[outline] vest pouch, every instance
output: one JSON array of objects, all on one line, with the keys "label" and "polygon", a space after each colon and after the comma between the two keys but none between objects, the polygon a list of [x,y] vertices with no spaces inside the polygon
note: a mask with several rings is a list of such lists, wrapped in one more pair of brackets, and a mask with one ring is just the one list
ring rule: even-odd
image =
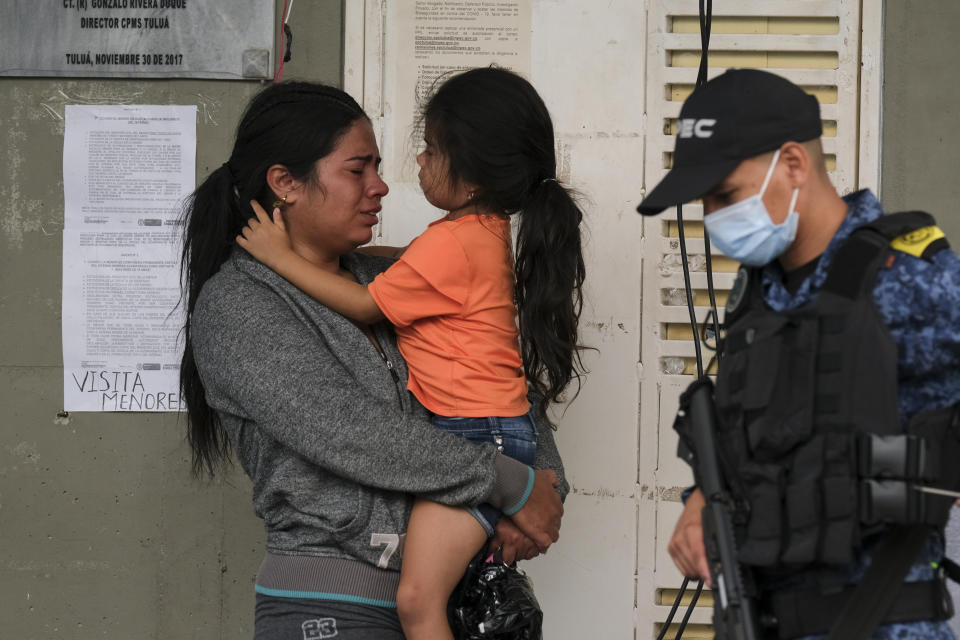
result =
[{"label": "vest pouch", "polygon": [[718,430],[724,431],[735,430],[743,431],[743,396],[746,384],[746,380],[749,350],[743,349],[731,350],[728,343],[724,343],[723,356],[718,365],[718,375],[716,379],[714,395],[718,419]]},{"label": "vest pouch", "polygon": [[778,465],[749,462],[742,466],[740,473],[743,483],[743,491],[749,507],[749,517],[746,524],[739,550],[740,560],[745,564],[753,566],[771,566],[776,563],[780,553],[782,532],[782,523],[781,498],[783,490],[784,469]]},{"label": "vest pouch", "polygon": [[824,469],[821,485],[821,494],[823,498],[823,517],[819,558],[822,563],[829,565],[846,565],[853,561],[854,551],[858,545],[860,533],[859,514],[857,509],[858,491],[858,481],[856,473],[856,450],[852,434],[843,432],[824,433]]},{"label": "vest pouch", "polygon": [[[960,431],[960,403],[951,407],[918,413],[913,416],[907,430],[908,434],[922,438],[926,444],[922,449],[926,454],[911,466],[916,478],[911,480],[919,485],[952,491],[960,491]],[[939,526],[945,525],[952,507],[957,499],[953,497],[917,492],[923,498],[924,504],[921,511],[925,522]]]},{"label": "vest pouch", "polygon": [[[730,428],[735,424],[742,424],[743,413],[761,411],[769,405],[779,363],[781,332],[787,320],[778,316],[767,316],[760,318],[748,317],[728,328],[729,333],[722,343],[722,357],[719,362],[719,368],[715,391],[717,406],[722,415],[728,415],[730,419],[725,421]],[[763,358],[758,356],[757,351],[762,353]]]},{"label": "vest pouch", "polygon": [[789,564],[810,563],[817,559],[823,515],[823,497],[821,493],[821,480],[824,470],[824,436],[818,436],[800,446],[792,457],[786,481],[785,504],[787,533],[784,552],[781,556],[782,562]]},{"label": "vest pouch", "polygon": [[784,323],[777,332],[749,351],[749,360],[744,404],[748,442],[751,450],[758,459],[775,460],[790,452],[795,446],[810,439],[813,431],[813,414],[818,336],[818,324],[815,318],[795,317]]},{"label": "vest pouch", "polygon": [[756,347],[748,351],[746,377],[742,405],[745,412],[749,412],[767,409],[771,403],[773,392],[781,362],[783,337],[777,334],[756,338]]}]

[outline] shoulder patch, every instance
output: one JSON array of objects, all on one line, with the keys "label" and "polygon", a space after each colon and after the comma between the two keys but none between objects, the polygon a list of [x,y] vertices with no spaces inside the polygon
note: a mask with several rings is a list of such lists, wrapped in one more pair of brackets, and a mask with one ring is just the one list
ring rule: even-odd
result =
[{"label": "shoulder patch", "polygon": [[940,250],[949,246],[943,231],[938,226],[927,226],[896,237],[890,242],[890,246],[894,249],[908,254],[918,258],[930,259],[932,255]]}]

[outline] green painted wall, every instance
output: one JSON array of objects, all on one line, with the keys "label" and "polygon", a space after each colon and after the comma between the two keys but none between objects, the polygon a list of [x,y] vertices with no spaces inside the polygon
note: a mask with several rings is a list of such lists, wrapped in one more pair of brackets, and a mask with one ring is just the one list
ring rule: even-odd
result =
[{"label": "green painted wall", "polygon": [[[262,526],[252,513],[248,480],[238,470],[209,484],[191,478],[183,423],[177,415],[80,413],[57,418],[62,407],[61,292],[63,205],[62,160],[64,104],[78,103],[198,104],[197,179],[225,160],[240,112],[260,82],[173,80],[142,81],[40,78],[0,78],[0,289],[0,604],[0,637],[30,639],[68,638],[197,639],[252,637],[253,602],[252,581],[262,553]],[[342,4],[340,0],[297,2],[291,20],[295,36],[292,61],[285,66],[285,78],[315,80],[340,85],[342,64]]]},{"label": "green painted wall", "polygon": [[882,164],[882,199],[887,210],[924,209],[935,215],[956,249],[960,246],[960,123],[960,84],[957,80],[960,67],[960,42],[957,38],[957,30],[960,25],[960,3],[955,0],[889,0],[885,2]]},{"label": "green painted wall", "polygon": [[[960,3],[955,0],[886,0],[884,16],[884,59],[882,169],[881,198],[888,211],[923,209],[935,215],[939,225],[952,241],[954,251],[960,249],[960,128],[960,84],[957,80],[960,63],[960,42],[957,38],[957,29],[960,25]],[[946,532],[948,557],[960,558],[960,510],[955,508]],[[960,588],[952,581],[949,586],[955,604],[960,602]],[[954,616],[950,623],[955,633],[960,634],[960,618]]]}]

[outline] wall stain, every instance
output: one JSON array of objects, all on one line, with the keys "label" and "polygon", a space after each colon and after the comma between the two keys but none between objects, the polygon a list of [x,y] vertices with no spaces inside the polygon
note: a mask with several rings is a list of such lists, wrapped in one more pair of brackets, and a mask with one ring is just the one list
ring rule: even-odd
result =
[{"label": "wall stain", "polygon": [[644,484],[639,489],[642,500],[643,499],[670,502],[682,502],[682,493],[687,487],[657,487]]},{"label": "wall stain", "polygon": [[556,177],[559,182],[569,185],[571,183],[572,171],[572,151],[571,146],[558,138],[555,152],[557,161],[556,172]]},{"label": "wall stain", "polygon": [[613,317],[602,320],[588,320],[583,322],[583,326],[597,332],[603,342],[616,337],[617,332],[628,335],[632,332],[626,326],[624,322],[617,322]]},{"label": "wall stain", "polygon": [[20,460],[21,462],[35,466],[39,464],[40,458],[36,444],[31,442],[23,441],[16,445],[7,447],[8,452]]},{"label": "wall stain", "polygon": [[95,105],[110,105],[137,104],[141,102],[140,97],[144,94],[144,90],[136,85],[124,84],[122,88],[115,85],[104,84],[97,86],[93,92],[85,94],[77,93],[70,93],[62,87],[58,87],[48,96],[41,99],[38,112],[39,116],[45,119],[63,122],[65,114],[65,105],[70,104]]},{"label": "wall stain", "polygon": [[686,487],[660,487],[658,490],[660,500],[668,502],[674,502],[678,503],[682,502],[682,493]]},{"label": "wall stain", "polygon": [[589,497],[596,497],[605,499],[624,498],[631,498],[635,496],[632,494],[626,494],[620,491],[601,486],[593,490],[579,488],[573,485],[571,485],[570,493],[577,495]]},{"label": "wall stain", "polygon": [[[26,141],[27,135],[22,125],[8,128],[5,132],[6,164],[5,174],[9,177],[9,188],[0,189],[0,200],[7,205],[6,215],[0,218],[0,229],[9,239],[11,244],[22,249],[24,204],[21,200],[20,186],[23,179],[23,166],[26,160],[21,148]],[[20,123],[23,118],[24,106],[28,98],[27,92],[18,87],[14,87],[11,98],[9,116],[11,123]]]},{"label": "wall stain", "polygon": [[41,231],[49,236],[51,230],[56,226],[57,222],[41,220],[44,212],[44,200],[36,197],[23,197],[22,185],[29,184],[26,168],[26,156],[34,149],[28,142],[28,131],[24,124],[29,118],[28,103],[30,99],[29,93],[21,88],[14,86],[9,103],[9,117],[14,126],[7,127],[4,133],[5,161],[0,163],[6,178],[4,184],[0,186],[0,201],[5,204],[5,215],[0,218],[0,230],[14,249],[22,250],[25,234]]},{"label": "wall stain", "polygon": [[9,173],[11,179],[10,188],[0,187],[0,202],[8,203],[9,207],[4,216],[0,218],[0,230],[14,248],[22,251],[25,234],[40,232],[47,236],[59,236],[57,232],[62,228],[62,224],[55,221],[41,219],[44,212],[44,201],[36,198],[23,198],[19,183],[23,175],[20,162],[21,158],[12,156],[18,151],[12,144],[8,152],[11,157],[9,158],[12,169]]},{"label": "wall stain", "polygon": [[215,126],[219,126],[216,117],[221,105],[221,101],[214,97],[198,93],[194,94],[197,98],[198,118],[201,124],[205,124]]},{"label": "wall stain", "polygon": [[126,567],[117,567],[115,563],[103,560],[72,560],[50,561],[12,559],[7,564],[7,568],[13,571],[24,572],[55,572],[62,575],[63,570],[74,571],[109,571],[115,575],[123,575],[131,573]]}]

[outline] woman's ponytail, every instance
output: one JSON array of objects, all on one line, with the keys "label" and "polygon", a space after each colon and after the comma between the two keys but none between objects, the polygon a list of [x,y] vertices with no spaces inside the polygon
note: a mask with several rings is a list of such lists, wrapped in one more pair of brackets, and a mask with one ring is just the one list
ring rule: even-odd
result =
[{"label": "woman's ponytail", "polygon": [[583,218],[582,212],[568,191],[553,178],[546,178],[534,185],[520,211],[516,245],[516,300],[518,309],[521,349],[526,376],[533,391],[542,396],[545,402],[540,404],[540,418],[546,418],[546,405],[563,400],[563,392],[574,378],[578,380],[583,370],[579,355],[578,326],[582,305],[582,287],[585,277],[585,267],[582,254],[580,226]]},{"label": "woman's ponytail", "polygon": [[206,402],[205,390],[194,359],[191,325],[192,315],[202,287],[219,269],[231,253],[236,235],[243,226],[233,173],[227,162],[207,177],[189,198],[183,220],[183,245],[181,267],[181,279],[186,305],[186,319],[184,327],[184,350],[180,371],[181,394],[187,408],[188,429],[187,438],[193,452],[193,470],[195,475],[213,474],[219,463],[229,459],[229,441],[217,414]]},{"label": "woman's ponytail", "polygon": [[266,182],[266,171],[273,165],[282,164],[295,179],[315,184],[316,163],[334,149],[343,134],[357,121],[367,117],[362,109],[349,95],[334,87],[302,82],[286,82],[269,86],[251,99],[238,126],[234,147],[229,160],[211,173],[187,201],[182,221],[183,243],[181,274],[182,302],[186,302],[185,348],[180,371],[181,393],[187,406],[188,438],[193,454],[193,470],[198,475],[213,474],[220,464],[229,460],[229,440],[218,415],[206,402],[205,391],[193,353],[192,323],[194,311],[202,288],[218,271],[234,249],[235,239],[253,213],[248,203],[255,199],[266,207],[275,197]]}]

